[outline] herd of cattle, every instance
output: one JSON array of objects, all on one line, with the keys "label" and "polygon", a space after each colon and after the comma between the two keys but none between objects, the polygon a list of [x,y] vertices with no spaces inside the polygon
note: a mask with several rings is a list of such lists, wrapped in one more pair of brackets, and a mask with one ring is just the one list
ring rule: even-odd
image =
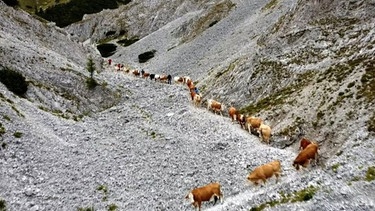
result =
[{"label": "herd of cattle", "polygon": [[[242,114],[234,107],[230,106],[228,110],[228,114],[231,119],[232,123],[237,122],[243,129],[247,130],[252,134],[259,134],[260,139],[269,145],[271,134],[271,127],[265,124],[261,118]],[[214,205],[219,200],[223,203],[223,195],[220,183],[214,182],[201,187],[195,188],[188,193],[185,198],[190,201],[197,210],[201,210],[201,204],[205,201],[214,201]],[[293,166],[298,170],[302,167],[307,168],[311,160],[314,161],[315,165],[318,163],[318,150],[319,148],[317,142],[311,141],[303,137],[300,141],[299,153],[293,162]],[[256,167],[246,178],[255,185],[258,185],[262,181],[264,185],[267,179],[271,178],[275,175],[277,183],[281,173],[281,164],[280,160],[276,160]],[[162,82],[171,84],[172,79],[171,75],[165,75],[151,74],[147,72],[134,69],[133,70],[119,65],[115,65],[116,71],[123,71],[126,73],[130,73],[136,76]],[[174,83],[186,84],[190,92],[191,99],[193,102],[194,106],[199,107],[201,104],[203,99],[197,88],[194,84],[190,77],[187,76],[183,77],[174,77]],[[207,110],[210,110],[223,116],[222,112],[227,108],[221,103],[212,99],[207,99]],[[109,64],[111,66],[110,61]]]}]

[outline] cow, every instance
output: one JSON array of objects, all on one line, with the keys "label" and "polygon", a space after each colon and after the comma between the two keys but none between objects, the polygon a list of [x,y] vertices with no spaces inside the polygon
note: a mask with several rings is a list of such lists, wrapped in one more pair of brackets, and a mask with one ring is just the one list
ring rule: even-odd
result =
[{"label": "cow", "polygon": [[310,160],[314,160],[315,161],[315,165],[318,161],[318,150],[319,148],[317,143],[315,142],[313,142],[310,144],[304,149],[300,152],[293,162],[293,166],[297,169],[295,170],[299,170],[300,166],[307,168],[307,167],[310,162]]},{"label": "cow", "polygon": [[192,80],[190,79],[188,79],[186,83],[188,87],[190,90],[194,88],[195,88],[195,86]]},{"label": "cow", "polygon": [[276,178],[276,184],[278,181],[278,179],[281,173],[281,164],[279,160],[274,160],[274,161],[264,164],[255,168],[247,177],[248,180],[252,182],[254,183],[252,184],[258,185],[259,184],[259,180],[263,180],[263,184],[265,184],[267,179],[271,178],[274,174]]},{"label": "cow", "polygon": [[216,112],[220,113],[221,116],[222,114],[222,110],[226,109],[225,108],[225,106],[219,102],[212,99],[208,99],[207,102],[207,108],[208,110],[212,109],[215,114]]},{"label": "cow", "polygon": [[150,80],[154,80],[155,78],[155,74],[150,74]]},{"label": "cow", "polygon": [[135,70],[132,71],[132,75],[133,74],[136,76],[140,76],[140,71],[139,71],[135,69]]},{"label": "cow", "polygon": [[311,141],[305,138],[302,138],[300,141],[299,151],[300,150],[304,150],[308,145],[312,143]]},{"label": "cow", "polygon": [[217,200],[220,199],[220,202],[223,203],[223,194],[221,190],[221,186],[218,182],[214,182],[209,184],[208,185],[196,188],[191,191],[186,195],[185,199],[188,199],[196,209],[200,211],[201,209],[201,205],[203,201],[210,201],[214,200],[214,204],[215,206]]},{"label": "cow", "polygon": [[271,131],[271,130],[270,126],[269,126],[265,124],[261,123],[261,124],[258,129],[259,137],[260,137],[262,141],[266,142],[268,144],[270,143]]},{"label": "cow", "polygon": [[201,95],[194,92],[192,93],[194,93],[193,96],[194,94],[193,98],[193,102],[195,106],[195,107],[199,107],[201,104],[202,100],[202,96]]},{"label": "cow", "polygon": [[174,82],[177,83],[184,83],[184,78],[182,77],[177,76],[175,77],[174,78]]},{"label": "cow", "polygon": [[168,76],[166,75],[161,75],[159,78],[160,82],[166,83],[168,79]]},{"label": "cow", "polygon": [[148,78],[150,75],[150,73],[146,72],[144,72],[142,76],[144,78]]},{"label": "cow", "polygon": [[187,81],[192,81],[190,77],[188,76],[184,76],[183,79],[183,83],[187,84],[189,82]]},{"label": "cow", "polygon": [[246,118],[246,122],[249,133],[252,133],[252,131],[258,129],[263,121],[262,119],[257,117],[251,116]]},{"label": "cow", "polygon": [[240,124],[241,128],[246,129],[246,116],[244,114],[240,114],[238,111],[236,115],[237,117],[237,122]]},{"label": "cow", "polygon": [[230,106],[230,108],[228,110],[229,117],[231,118],[232,123],[236,121],[237,121],[237,115],[238,113],[236,108],[232,106]]}]

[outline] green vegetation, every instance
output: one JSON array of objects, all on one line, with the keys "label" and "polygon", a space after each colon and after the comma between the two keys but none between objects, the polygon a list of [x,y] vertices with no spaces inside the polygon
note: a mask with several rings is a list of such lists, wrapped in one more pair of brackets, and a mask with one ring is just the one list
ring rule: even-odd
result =
[{"label": "green vegetation", "polygon": [[227,68],[228,69],[223,70],[225,71],[219,72],[214,76],[217,78],[218,78],[223,75],[229,72],[233,71],[236,66],[236,62],[237,64],[239,60],[238,59],[233,62],[231,62]]},{"label": "green vegetation", "polygon": [[94,207],[91,206],[91,207],[78,208],[78,211],[95,211]]},{"label": "green vegetation", "polygon": [[110,204],[108,207],[108,211],[116,211],[118,207],[117,206],[116,204]]},{"label": "green vegetation", "polygon": [[103,196],[102,200],[105,201],[107,201],[108,197],[108,189],[105,185],[101,185],[95,190],[102,191],[104,196]]},{"label": "green vegetation", "polygon": [[[289,102],[287,101],[289,97],[293,94],[296,94],[311,82],[314,78],[314,76],[315,72],[311,71],[307,72],[297,75],[297,78],[294,83],[292,83],[289,85],[278,90],[276,90],[270,95],[262,99],[257,102],[240,109],[240,113],[246,113],[253,114],[263,110],[270,110],[274,108],[275,106],[282,105]],[[280,80],[280,76],[276,77]]]},{"label": "green vegetation", "polygon": [[97,44],[97,49],[98,49],[102,57],[106,58],[111,56],[116,52],[117,46],[115,44],[109,43],[103,43],[98,45]]},{"label": "green vegetation", "polygon": [[23,133],[20,132],[15,132],[13,135],[15,136],[13,137],[20,138],[23,136]]},{"label": "green vegetation", "polygon": [[369,182],[375,180],[375,166],[368,167],[368,171],[367,169],[365,180]]},{"label": "green vegetation", "polygon": [[369,132],[375,132],[375,111],[369,119],[367,123],[367,128]]},{"label": "green vegetation", "polygon": [[124,47],[129,46],[138,41],[139,41],[139,38],[137,37],[132,37],[134,38],[126,39],[122,39],[116,42],[119,44],[123,46]]},{"label": "green vegetation", "polygon": [[370,59],[366,61],[365,60],[364,65],[365,72],[362,76],[360,80],[362,84],[361,83],[361,87],[358,91],[357,96],[357,100],[358,98],[362,98],[366,99],[367,102],[371,102],[375,101],[375,70],[374,72],[375,66],[375,61]]},{"label": "green vegetation", "polygon": [[21,74],[9,68],[4,68],[0,70],[0,76],[1,74],[0,81],[0,82],[4,84],[8,89],[8,90],[21,97],[25,96],[24,95],[27,91],[28,85],[26,81],[25,82],[25,77]]},{"label": "green vegetation", "polygon": [[296,118],[292,124],[286,127],[279,132],[279,134],[283,136],[287,136],[291,137],[295,135],[296,135],[297,127],[298,129],[299,125],[301,125],[305,123],[306,121],[300,117],[296,117]]},{"label": "green vegetation", "polygon": [[6,211],[7,210],[6,207],[6,201],[5,200],[0,198],[0,211]]},{"label": "green vegetation", "polygon": [[94,78],[93,77],[94,72],[96,68],[95,67],[95,63],[94,63],[92,58],[91,55],[88,59],[87,65],[87,69],[90,73],[90,78],[87,79],[86,82],[88,88],[90,89],[94,89],[98,84]]},{"label": "green vegetation", "polygon": [[77,22],[82,20],[84,14],[91,14],[99,12],[105,9],[113,9],[117,8],[121,4],[127,4],[131,2],[131,0],[105,0],[107,1],[99,0],[72,0],[65,4],[58,4],[51,7],[45,10],[40,8],[36,8],[39,10],[35,13],[39,16],[47,20],[55,22],[57,26],[62,27],[68,26],[72,23]]},{"label": "green vegetation", "polygon": [[271,9],[272,9],[278,4],[278,0],[271,0],[260,10],[265,11]]},{"label": "green vegetation", "polygon": [[266,202],[256,207],[253,207],[249,210],[252,211],[260,211],[264,209],[268,206],[273,207],[279,204],[290,203],[300,202],[305,201],[312,199],[318,189],[319,188],[317,188],[313,186],[310,186],[306,188],[299,191],[297,191],[291,194],[285,195],[285,193],[280,192],[281,199],[279,200],[274,200]]},{"label": "green vegetation", "polygon": [[0,136],[3,135],[6,131],[6,130],[0,121]]},{"label": "green vegetation", "polygon": [[11,121],[10,117],[6,115],[3,115],[3,118],[8,121]]},{"label": "green vegetation", "polygon": [[332,167],[332,171],[335,173],[337,173],[337,170],[340,165],[341,164],[334,164]]},{"label": "green vegetation", "polygon": [[[3,2],[7,5],[12,7],[17,6],[19,5],[18,0],[3,0]],[[1,206],[0,209],[1,211]]]}]

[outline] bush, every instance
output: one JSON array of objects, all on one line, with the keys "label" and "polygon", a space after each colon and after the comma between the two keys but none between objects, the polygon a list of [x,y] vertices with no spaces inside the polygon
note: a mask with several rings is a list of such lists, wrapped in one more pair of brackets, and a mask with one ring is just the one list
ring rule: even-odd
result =
[{"label": "bush", "polygon": [[27,91],[28,84],[27,84],[23,75],[15,71],[8,68],[2,68],[4,69],[0,70],[0,76],[1,74],[0,82],[4,84],[8,89],[8,90],[13,92],[15,94],[22,97]]},{"label": "bush", "polygon": [[19,5],[18,0],[3,0],[4,3],[9,6],[14,7]]},{"label": "bush", "polygon": [[153,51],[148,51],[143,53],[139,55],[138,54],[139,63],[144,63],[148,61],[149,59],[153,58],[155,53],[156,53],[156,50],[151,50]]},{"label": "bush", "polygon": [[116,52],[117,46],[115,44],[107,43],[103,43],[105,44],[101,44],[97,46],[97,48],[99,51],[102,57],[106,58],[111,56]]},{"label": "bush", "polygon": [[86,81],[87,87],[91,90],[95,88],[98,84],[95,79],[91,78],[88,78]]},{"label": "bush", "polygon": [[75,22],[82,20],[84,14],[90,14],[97,13],[105,9],[113,9],[118,8],[119,5],[125,5],[131,2],[131,0],[105,0],[107,1],[99,0],[74,0],[64,4],[59,4],[44,11],[44,10],[40,9],[36,14],[41,17],[49,21],[55,22],[58,27],[64,27],[69,25]]}]

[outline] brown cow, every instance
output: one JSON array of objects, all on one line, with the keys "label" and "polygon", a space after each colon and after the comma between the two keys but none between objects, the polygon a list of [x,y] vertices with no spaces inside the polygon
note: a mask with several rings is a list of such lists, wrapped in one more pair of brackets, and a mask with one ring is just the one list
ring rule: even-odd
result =
[{"label": "brown cow", "polygon": [[308,145],[312,143],[311,141],[305,138],[302,138],[300,141],[300,145],[299,150],[304,150]]},{"label": "brown cow", "polygon": [[222,114],[222,110],[226,109],[225,108],[225,106],[219,102],[212,99],[208,99],[207,102],[207,108],[208,110],[212,109],[215,114],[216,112],[220,113],[221,116]]},{"label": "brown cow", "polygon": [[211,183],[205,186],[197,188],[194,189],[187,194],[185,198],[190,200],[190,201],[194,207],[198,209],[200,211],[201,209],[201,203],[204,201],[210,201],[214,200],[214,204],[216,203],[217,199],[220,199],[221,203],[223,202],[223,194],[221,190],[221,186],[219,183],[215,182],[216,183]]},{"label": "brown cow", "polygon": [[263,124],[262,122],[258,129],[259,136],[262,140],[263,141],[267,143],[268,144],[270,143],[271,131],[271,130],[270,126]]},{"label": "brown cow", "polygon": [[236,108],[232,106],[228,109],[229,118],[230,116],[232,123],[235,121],[237,121],[237,115],[238,113]]},{"label": "brown cow", "polygon": [[305,149],[301,151],[295,159],[293,163],[293,166],[297,169],[295,170],[299,170],[299,166],[304,166],[302,167],[307,168],[308,164],[309,164],[311,159],[315,161],[316,164],[318,161],[318,144],[314,142],[310,143]]},{"label": "brown cow", "polygon": [[258,129],[263,121],[262,119],[257,117],[251,116],[246,118],[246,122],[248,129],[249,133],[252,133],[252,130],[254,130]]},{"label": "brown cow", "polygon": [[276,177],[276,184],[278,181],[278,179],[281,173],[281,164],[279,160],[274,160],[276,161],[273,161],[255,168],[248,176],[247,179],[257,185],[259,184],[259,180],[262,180],[265,185],[267,179],[272,177],[274,174]]}]

